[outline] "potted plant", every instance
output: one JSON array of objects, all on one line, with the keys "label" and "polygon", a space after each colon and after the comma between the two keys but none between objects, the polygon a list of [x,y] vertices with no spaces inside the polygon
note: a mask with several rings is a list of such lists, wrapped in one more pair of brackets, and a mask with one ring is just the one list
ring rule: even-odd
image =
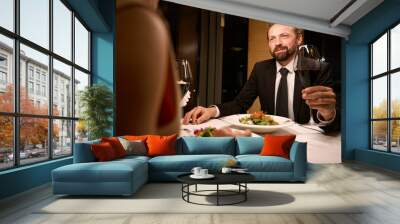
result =
[{"label": "potted plant", "polygon": [[96,84],[87,87],[82,91],[80,92],[79,105],[82,110],[81,119],[84,120],[79,123],[84,124],[87,128],[88,136],[89,140],[98,139],[96,138],[106,137],[110,135],[107,130],[111,127],[112,123],[112,117],[113,97],[112,93],[108,87],[104,85],[100,84]]}]

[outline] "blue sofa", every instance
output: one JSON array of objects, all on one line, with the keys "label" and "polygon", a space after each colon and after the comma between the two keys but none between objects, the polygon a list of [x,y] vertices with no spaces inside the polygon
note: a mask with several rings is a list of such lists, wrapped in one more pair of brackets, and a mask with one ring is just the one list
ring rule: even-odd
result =
[{"label": "blue sofa", "polygon": [[306,143],[294,142],[290,152],[290,159],[273,156],[258,156],[263,145],[264,138],[258,137],[241,137],[237,138],[225,137],[210,137],[206,138],[190,137],[180,137],[176,143],[177,155],[151,157],[141,156],[128,156],[121,159],[104,162],[96,162],[89,145],[100,142],[96,141],[75,144],[74,163],[56,169],[52,171],[53,194],[84,195],[131,195],[147,182],[175,181],[178,175],[189,172],[194,167],[199,166],[208,169],[212,172],[217,172],[231,159],[237,160],[240,167],[245,168],[260,182],[304,182],[306,178],[307,162]]}]

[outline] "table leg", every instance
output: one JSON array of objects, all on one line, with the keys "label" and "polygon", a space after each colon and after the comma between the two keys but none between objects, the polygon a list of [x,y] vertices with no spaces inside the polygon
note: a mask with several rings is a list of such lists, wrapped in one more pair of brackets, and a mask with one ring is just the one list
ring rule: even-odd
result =
[{"label": "table leg", "polygon": [[247,191],[248,193],[247,186],[247,181],[245,184],[245,201],[247,201]]},{"label": "table leg", "polygon": [[189,198],[190,194],[190,184],[188,184],[187,192],[188,190],[187,197],[187,201],[190,202]]},{"label": "table leg", "polygon": [[217,206],[219,206],[219,184],[217,184]]}]

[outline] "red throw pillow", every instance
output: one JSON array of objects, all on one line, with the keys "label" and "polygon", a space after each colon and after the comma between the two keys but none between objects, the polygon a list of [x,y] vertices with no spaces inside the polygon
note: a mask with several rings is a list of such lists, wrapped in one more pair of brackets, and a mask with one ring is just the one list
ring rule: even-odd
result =
[{"label": "red throw pillow", "polygon": [[107,142],[110,143],[115,152],[115,153],[118,158],[126,156],[126,150],[125,150],[117,137],[107,137],[109,138],[104,137],[100,140],[103,142]]},{"label": "red throw pillow", "polygon": [[146,141],[148,149],[148,156],[155,157],[153,156],[168,155],[175,155],[176,153],[176,149],[175,145],[176,145],[177,134],[173,134],[175,135],[166,136],[150,135],[148,136]]},{"label": "red throw pillow", "polygon": [[283,157],[289,159],[290,157],[290,149],[294,141],[295,141],[296,135],[286,135],[280,136],[266,135],[264,138],[264,144],[262,149],[260,153],[260,155],[265,156],[278,156]]},{"label": "red throw pillow", "polygon": [[129,135],[125,135],[127,136],[123,136],[126,140],[133,141],[137,140],[146,141],[146,140],[148,136],[146,135],[137,136]]},{"label": "red throw pillow", "polygon": [[97,161],[107,161],[112,160],[117,158],[117,157],[114,150],[112,146],[109,142],[104,142],[97,144],[93,144],[91,145],[91,149]]}]

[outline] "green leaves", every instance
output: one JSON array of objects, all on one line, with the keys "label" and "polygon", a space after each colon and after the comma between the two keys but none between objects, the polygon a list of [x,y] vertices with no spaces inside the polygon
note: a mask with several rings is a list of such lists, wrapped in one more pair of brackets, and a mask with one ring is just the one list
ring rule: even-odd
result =
[{"label": "green leaves", "polygon": [[82,118],[85,122],[87,126],[89,133],[89,139],[95,139],[108,136],[110,134],[106,131],[112,126],[112,119],[113,95],[111,91],[104,85],[100,84],[96,84],[89,87],[86,87],[83,91],[79,93],[80,99],[80,104],[79,106],[83,109],[82,114]]}]

